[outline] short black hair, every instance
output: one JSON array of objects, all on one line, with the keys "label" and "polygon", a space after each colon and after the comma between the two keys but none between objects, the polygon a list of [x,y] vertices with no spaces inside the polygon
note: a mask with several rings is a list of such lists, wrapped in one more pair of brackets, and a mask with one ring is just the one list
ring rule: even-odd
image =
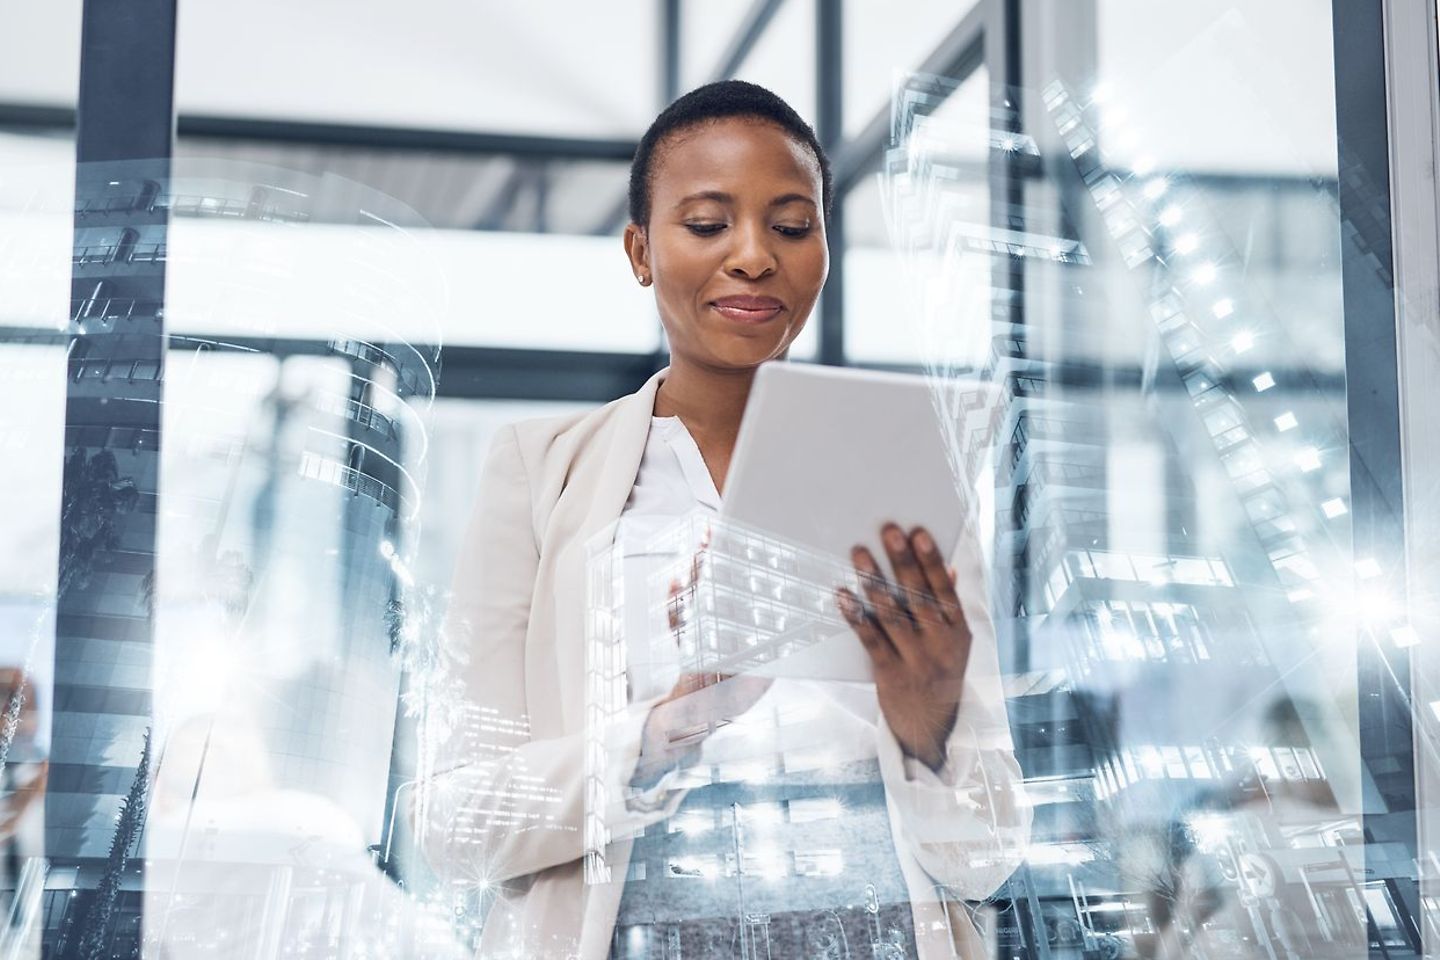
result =
[{"label": "short black hair", "polygon": [[829,160],[814,131],[789,104],[770,90],[749,82],[732,79],[709,83],[684,94],[663,110],[652,123],[641,139],[631,165],[628,193],[629,216],[633,223],[647,226],[651,211],[651,194],[654,160],[657,149],[668,137],[678,132],[726,118],[749,118],[774,124],[810,150],[816,158],[821,176],[823,214],[828,222],[833,192],[832,175]]}]

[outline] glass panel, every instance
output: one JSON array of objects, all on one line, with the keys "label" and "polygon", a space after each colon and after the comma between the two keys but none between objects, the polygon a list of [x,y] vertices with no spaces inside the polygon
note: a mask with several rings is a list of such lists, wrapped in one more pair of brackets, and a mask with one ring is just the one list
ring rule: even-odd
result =
[{"label": "glass panel", "polygon": [[[931,249],[929,238],[890,235],[879,171],[861,180],[843,200],[847,246],[844,255],[845,349],[849,363],[917,364],[937,350],[952,358],[954,363],[978,368],[990,346],[982,333],[989,309],[987,273],[990,264],[988,167],[989,141],[989,74],[982,66],[946,94],[912,105],[919,114],[935,114],[934,127],[944,126],[949,167],[933,184],[933,202],[948,223],[947,249]],[[940,317],[960,317],[956,322],[941,322]]]},{"label": "glass panel", "polygon": [[820,0],[785,0],[752,51],[735,74],[735,78],[760,84],[784,98],[809,124],[814,125],[816,105],[815,80],[815,3]]},{"label": "glass panel", "polygon": [[721,59],[727,52],[754,6],[753,0],[683,0],[680,5],[681,43],[680,55],[682,92],[691,89],[711,80],[720,66]]},{"label": "glass panel", "polygon": [[844,0],[844,78],[843,92],[844,126],[846,136],[854,136],[878,115],[888,115],[891,97],[897,76],[916,70],[949,33],[959,26],[974,0],[957,3],[952,0],[908,0],[879,4],[862,0]]},{"label": "glass panel", "polygon": [[[612,213],[623,215],[623,179],[613,167],[558,165],[552,172],[527,168],[528,187],[480,164],[453,164],[452,189],[433,189],[426,166],[416,157],[356,168],[354,158],[331,150],[308,157],[315,174],[235,160],[240,150],[212,142],[176,160],[167,287],[168,322],[173,333],[223,338],[270,337],[319,342],[338,335],[438,346],[472,345],[647,353],[659,346],[659,327],[650,292],[633,282]],[[448,209],[448,219],[473,217],[469,229],[435,229],[405,203],[364,184],[339,177],[330,164],[402,186],[431,209]],[[552,225],[584,229],[584,233],[536,232],[536,205],[564,209]],[[446,205],[463,193],[485,198],[469,204],[469,215]],[[564,284],[553,281],[557,269],[565,274]]]},{"label": "glass panel", "polygon": [[[1001,90],[999,62],[959,80],[907,74],[973,7],[906,0],[896,8],[846,3],[845,129],[890,106],[894,122],[881,159],[844,198],[843,298],[850,361],[923,368],[951,472],[939,478],[969,509],[949,601],[939,566],[900,597],[867,590],[866,647],[829,592],[851,565],[747,532],[727,554],[710,517],[674,535],[675,505],[707,496],[713,436],[650,424],[643,469],[638,434],[573,428],[594,405],[546,400],[572,384],[507,377],[508,402],[445,398],[446,345],[649,354],[661,345],[652,301],[621,260],[625,162],[195,139],[181,142],[172,180],[75,197],[70,134],[0,125],[0,380],[8,390],[0,453],[8,454],[0,646],[0,957],[692,957],[1337,958],[1419,955],[1415,874],[1435,866],[1406,844],[1404,764],[1371,763],[1360,718],[1365,648],[1422,644],[1391,578],[1400,558],[1354,544],[1365,511],[1352,491],[1350,402],[1369,388],[1346,339],[1346,287],[1366,225],[1342,216],[1329,10],[1312,0],[1018,4],[1021,61],[1023,88]],[[443,2],[412,8],[202,10],[181,22],[180,110],[574,137],[634,136],[655,109],[657,4],[515,8]],[[815,0],[788,0],[740,70],[815,115]],[[22,105],[73,101],[52,72],[78,3],[38,12],[28,39],[0,30],[0,53],[37,76],[0,80],[0,96]],[[704,77],[751,3],[683,4],[684,78]],[[156,322],[162,267],[167,350],[128,352],[127,324]],[[876,461],[835,484],[909,482],[909,464]],[[626,643],[631,604],[662,630]],[[120,330],[103,353],[65,330]],[[511,447],[507,424],[547,420]],[[861,674],[833,681],[844,655],[859,659]],[[814,321],[792,356],[814,356]],[[748,674],[767,653],[782,676]],[[618,65],[598,83],[596,50]],[[836,445],[866,442],[846,421]]]},{"label": "glass panel", "polygon": [[0,59],[6,66],[0,73],[0,104],[48,107],[73,107],[77,99],[80,51],[81,0],[56,0],[30,10],[8,9],[0,19]]},{"label": "glass panel", "polygon": [[[966,179],[973,124],[920,108],[965,95],[951,80],[912,76],[900,94],[902,135],[886,155],[880,206],[906,271],[944,277],[982,302],[968,313],[951,300],[909,308],[928,342],[915,358],[940,377],[978,375],[1005,388],[993,495],[997,511],[995,596],[1004,671],[1018,677],[1049,670],[1064,678],[1057,686],[1009,701],[1018,759],[1027,781],[1042,790],[1057,776],[1093,780],[1095,789],[1074,822],[1035,817],[1027,861],[997,898],[1033,904],[1000,920],[1002,943],[1055,943],[1057,927],[1073,924],[1085,955],[1367,956],[1374,935],[1400,955],[1417,956],[1415,904],[1386,894],[1410,874],[1365,836],[1364,785],[1376,774],[1362,764],[1357,636],[1382,644],[1405,617],[1384,576],[1395,558],[1361,556],[1351,547],[1349,443],[1346,397],[1347,355],[1341,264],[1352,231],[1337,202],[1337,144],[1333,88],[1329,15],[1310,4],[1190,4],[1183,12],[1127,0],[1101,0],[1091,21],[1079,6],[1027,21],[1025,88],[995,92],[988,169],[1014,184],[979,223],[945,202]],[[862,335],[865,313],[848,300],[847,334]],[[1083,751],[1061,732],[1056,716],[1075,716]],[[990,338],[989,351],[939,348],[980,338]],[[1083,864],[1060,850],[1084,835]]]},{"label": "glass panel", "polygon": [[[86,794],[95,792],[93,759],[112,747],[114,727],[95,708],[107,700],[106,684],[112,680],[134,687],[145,685],[132,667],[114,661],[115,647],[96,642],[73,657],[79,669],[57,671],[57,609],[62,561],[69,572],[65,587],[82,591],[116,575],[102,556],[118,504],[132,505],[120,474],[133,468],[124,452],[75,458],[66,431],[66,385],[79,368],[68,362],[63,334],[72,311],[71,276],[75,211],[75,154],[73,121],[63,109],[77,99],[80,3],[63,1],[30,11],[8,10],[0,15],[0,173],[0,381],[5,405],[0,420],[0,455],[5,459],[5,507],[0,521],[0,695],[0,950],[20,960],[40,957],[44,925],[61,921],[72,885],[56,870],[57,854],[96,817]],[[63,502],[62,480],[67,474],[91,481],[92,496]],[[79,722],[62,704],[92,711]]]}]

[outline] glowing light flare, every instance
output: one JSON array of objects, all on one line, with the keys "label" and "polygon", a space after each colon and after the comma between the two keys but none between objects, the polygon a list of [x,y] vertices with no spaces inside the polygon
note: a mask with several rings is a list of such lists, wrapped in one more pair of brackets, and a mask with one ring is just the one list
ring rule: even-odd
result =
[{"label": "glowing light flare", "polygon": [[1342,622],[1353,622],[1371,629],[1386,628],[1387,634],[1390,627],[1403,617],[1404,609],[1382,586],[1372,585],[1353,590],[1342,589],[1338,584],[1329,597],[1328,610],[1331,616]]}]

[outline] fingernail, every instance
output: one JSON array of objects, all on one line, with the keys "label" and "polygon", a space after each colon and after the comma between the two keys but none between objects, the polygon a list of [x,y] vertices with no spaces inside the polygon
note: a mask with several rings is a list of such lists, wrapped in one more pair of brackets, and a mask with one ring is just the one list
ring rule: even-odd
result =
[{"label": "fingernail", "polygon": [[903,532],[897,527],[891,527],[885,531],[885,538],[887,545],[894,549],[902,549],[905,545],[905,538]]},{"label": "fingernail", "polygon": [[914,535],[914,542],[919,549],[926,552],[933,552],[935,548],[934,542],[928,533],[922,528],[917,528]]}]

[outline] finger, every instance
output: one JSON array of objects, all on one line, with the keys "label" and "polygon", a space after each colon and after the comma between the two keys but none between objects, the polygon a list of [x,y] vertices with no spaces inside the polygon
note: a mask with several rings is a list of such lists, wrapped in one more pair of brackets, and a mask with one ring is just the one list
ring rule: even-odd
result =
[{"label": "finger", "polygon": [[928,593],[938,604],[938,612],[946,623],[954,624],[963,621],[963,614],[956,590],[957,574],[953,566],[947,567],[934,539],[924,527],[916,527],[912,532],[910,541],[925,579]]},{"label": "finger", "polygon": [[878,667],[888,666],[900,660],[898,652],[873,616],[869,615],[855,595],[845,588],[840,588],[836,591],[837,605],[843,617],[849,623],[874,663]]},{"label": "finger", "polygon": [[930,585],[907,535],[897,524],[889,523],[882,527],[882,539],[896,577],[896,581],[902,592],[903,602],[908,605],[914,597],[919,597],[929,592]]},{"label": "finger", "polygon": [[855,548],[853,555],[869,605],[866,611],[870,620],[874,621],[902,660],[915,660],[922,652],[916,622],[907,608],[903,604],[880,571],[868,549],[862,546]]},{"label": "finger", "polygon": [[[859,583],[871,610],[877,609],[882,599],[890,596],[890,586],[888,581],[868,549],[858,545],[852,549],[851,560],[858,575]],[[862,616],[866,609],[862,607]]]}]

